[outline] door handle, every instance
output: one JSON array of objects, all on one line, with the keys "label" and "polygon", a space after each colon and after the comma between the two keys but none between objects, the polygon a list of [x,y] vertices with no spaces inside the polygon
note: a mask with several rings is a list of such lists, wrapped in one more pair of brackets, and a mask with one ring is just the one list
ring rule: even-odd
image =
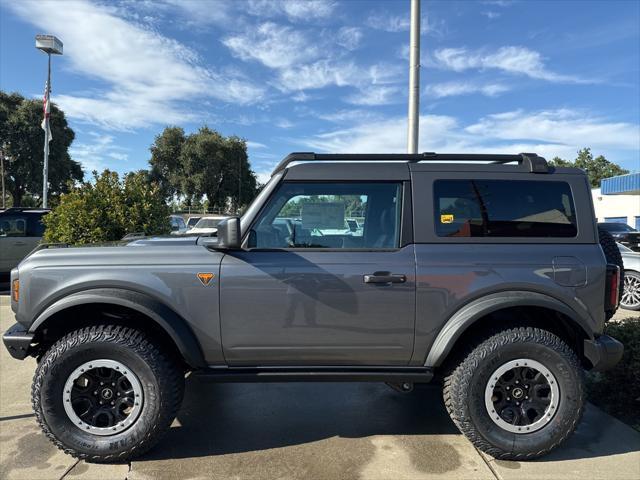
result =
[{"label": "door handle", "polygon": [[364,274],[363,279],[364,283],[385,284],[398,283],[402,283],[406,282],[406,276],[402,274],[392,274],[388,272],[376,272],[372,274]]},{"label": "door handle", "polygon": [[20,241],[16,241],[18,242],[14,242],[14,246],[22,246],[26,245],[26,242]]}]

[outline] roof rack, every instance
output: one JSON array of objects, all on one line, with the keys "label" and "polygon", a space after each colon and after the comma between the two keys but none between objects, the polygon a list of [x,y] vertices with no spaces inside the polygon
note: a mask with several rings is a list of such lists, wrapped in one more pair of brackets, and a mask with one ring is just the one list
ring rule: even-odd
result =
[{"label": "roof rack", "polygon": [[312,152],[295,152],[286,156],[275,168],[272,175],[286,169],[290,163],[301,161],[345,161],[352,162],[356,161],[371,162],[422,162],[426,161],[443,162],[488,162],[492,164],[503,164],[517,162],[527,171],[533,173],[548,173],[549,168],[546,160],[534,153],[506,154],[440,154],[433,152],[427,152],[416,154],[320,154]]}]

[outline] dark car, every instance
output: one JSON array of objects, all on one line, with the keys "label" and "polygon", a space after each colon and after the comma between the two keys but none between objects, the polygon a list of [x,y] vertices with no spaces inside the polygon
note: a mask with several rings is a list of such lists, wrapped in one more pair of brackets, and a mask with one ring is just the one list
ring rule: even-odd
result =
[{"label": "dark car", "polygon": [[640,232],[625,223],[617,222],[602,222],[598,223],[598,227],[603,230],[609,232],[616,241],[635,251],[640,251]]},{"label": "dark car", "polygon": [[10,209],[0,210],[0,277],[7,277],[12,269],[17,266],[20,261],[40,243],[44,232],[44,226],[42,223],[42,217],[50,211],[46,209],[22,208],[8,208]]},{"label": "dark car", "polygon": [[[616,312],[620,296],[620,254],[609,233],[596,230],[593,203],[585,172],[577,168],[551,167],[538,155],[434,154],[316,154],[307,152],[288,155],[241,218],[229,217],[216,224],[217,235],[134,239],[117,245],[38,249],[11,272],[11,306],[17,322],[2,338],[14,358],[36,357],[38,361],[31,392],[35,416],[46,436],[67,453],[92,462],[126,461],[150,449],[171,425],[181,405],[186,371],[220,382],[307,381],[384,381],[400,392],[410,392],[414,383],[442,382],[444,403],[455,425],[480,450],[500,459],[527,460],[543,455],[562,443],[578,425],[585,406],[583,369],[602,372],[614,366],[623,355],[623,344],[604,333],[605,321]],[[203,415],[215,415],[223,427],[236,428],[218,404],[200,406]],[[396,415],[399,419],[440,406],[421,404]],[[357,232],[347,227],[347,220],[358,218]],[[372,434],[381,426],[371,413]],[[366,412],[375,412],[376,401],[372,398]],[[263,435],[286,436],[284,432],[264,431]],[[426,429],[418,416],[415,432]]]}]

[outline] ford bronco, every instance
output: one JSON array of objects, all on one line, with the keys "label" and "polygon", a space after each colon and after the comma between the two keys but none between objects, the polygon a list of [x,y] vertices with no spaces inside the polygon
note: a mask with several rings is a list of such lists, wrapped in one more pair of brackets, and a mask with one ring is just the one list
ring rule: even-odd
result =
[{"label": "ford bronco", "polygon": [[477,448],[501,459],[531,459],[547,453],[568,437],[579,423],[584,406],[583,370],[607,370],[621,359],[623,344],[601,332],[620,301],[619,253],[610,237],[598,233],[587,176],[580,169],[552,167],[538,155],[405,154],[389,155],[293,153],[284,159],[242,218],[232,217],[220,223],[216,236],[138,238],[118,245],[69,248],[64,245],[42,245],[11,272],[11,303],[17,322],[2,338],[14,358],[36,357],[38,363],[32,387],[32,404],[39,424],[48,438],[68,454],[91,461],[119,461],[139,455],[157,443],[180,409],[187,371],[223,382],[304,381],[356,381],[383,382],[408,393],[415,383],[442,381],[444,403],[453,421]]}]

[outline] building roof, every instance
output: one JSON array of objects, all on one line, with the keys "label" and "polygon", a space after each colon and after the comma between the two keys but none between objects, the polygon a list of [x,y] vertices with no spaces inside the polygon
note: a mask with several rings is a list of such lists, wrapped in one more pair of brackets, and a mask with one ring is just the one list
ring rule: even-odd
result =
[{"label": "building roof", "polygon": [[640,195],[640,172],[617,176],[601,180],[601,193],[604,195]]}]

